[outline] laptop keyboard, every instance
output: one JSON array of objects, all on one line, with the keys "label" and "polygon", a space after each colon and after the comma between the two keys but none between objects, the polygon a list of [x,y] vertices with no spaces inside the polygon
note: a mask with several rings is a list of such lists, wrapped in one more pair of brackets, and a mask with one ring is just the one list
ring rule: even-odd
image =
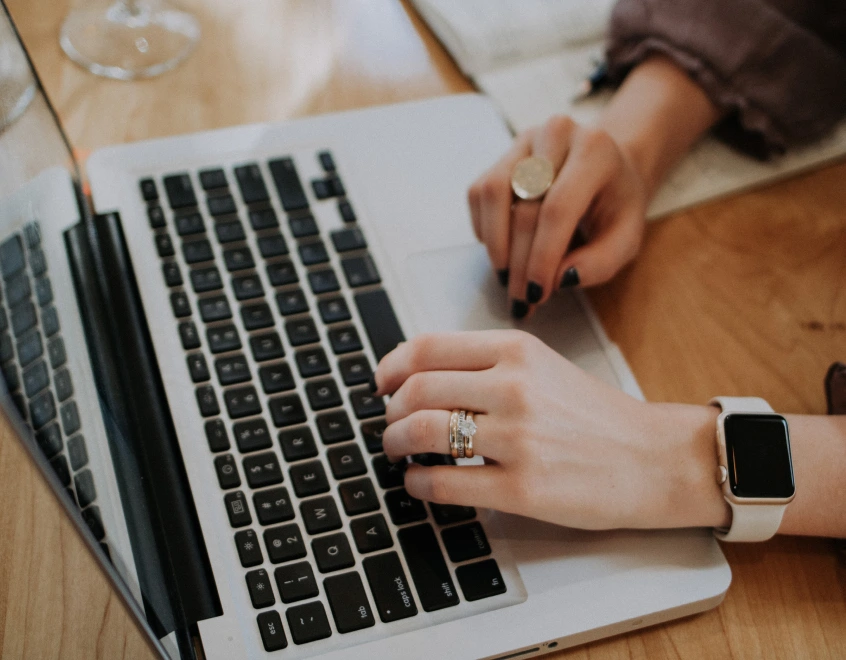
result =
[{"label": "laptop keyboard", "polygon": [[0,245],[0,266],[2,297],[0,308],[0,360],[4,377],[13,400],[22,416],[34,431],[37,443],[71,498],[79,506],[83,518],[108,555],[108,550],[104,540],[106,535],[99,508],[96,503],[97,495],[91,470],[78,407],[74,397],[74,388],[48,270],[47,259],[42,249],[40,225],[31,221],[19,232],[7,237]]},{"label": "laptop keyboard", "polygon": [[[365,344],[376,361],[405,339],[331,153],[316,154],[324,174],[309,182],[317,201],[336,206],[343,228],[321,234],[292,157],[269,160],[264,170],[257,163],[142,179],[140,187],[178,335],[205,427],[197,432],[207,441],[221,494],[220,505],[226,513],[265,650],[273,651],[375,626],[377,618],[387,624],[441,609],[505,593],[506,586],[474,508],[422,503],[403,489],[404,464],[390,464],[382,451],[385,405],[367,386],[373,367]],[[453,464],[451,457],[431,454],[413,457],[423,465]]]}]

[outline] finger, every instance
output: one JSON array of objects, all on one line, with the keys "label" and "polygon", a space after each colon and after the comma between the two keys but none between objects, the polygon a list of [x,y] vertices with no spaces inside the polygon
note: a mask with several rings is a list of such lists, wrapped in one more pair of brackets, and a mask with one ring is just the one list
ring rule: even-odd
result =
[{"label": "finger", "polygon": [[535,201],[519,201],[513,205],[511,240],[509,259],[509,279],[508,290],[512,305],[511,313],[514,318],[521,319],[525,317],[529,310],[526,296],[527,281],[526,276],[527,261],[531,250],[540,203]]},{"label": "finger", "polygon": [[[430,453],[450,454],[449,437],[449,429],[451,412],[444,410],[420,410],[412,413],[406,417],[388,425],[383,434],[383,451],[393,460],[410,455]],[[473,437],[473,453],[500,461],[506,460],[508,445],[496,430],[496,425],[491,423],[491,417],[483,414],[474,414],[474,421],[478,429]]]},{"label": "finger", "polygon": [[451,371],[428,371],[412,374],[393,395],[386,407],[386,422],[391,424],[419,410],[445,410],[462,409],[485,413],[491,408],[496,397],[495,384],[485,372]]},{"label": "finger", "polygon": [[476,371],[490,368],[497,363],[506,339],[500,331],[463,332],[419,335],[411,340],[402,343],[381,360],[375,374],[379,394],[390,394],[397,390],[411,374],[424,371]]},{"label": "finger", "polygon": [[503,468],[497,465],[445,466],[424,467],[412,463],[407,469],[405,475],[405,488],[409,494],[421,500],[443,504],[453,504],[465,506],[504,509],[503,492],[502,483],[506,476]]}]

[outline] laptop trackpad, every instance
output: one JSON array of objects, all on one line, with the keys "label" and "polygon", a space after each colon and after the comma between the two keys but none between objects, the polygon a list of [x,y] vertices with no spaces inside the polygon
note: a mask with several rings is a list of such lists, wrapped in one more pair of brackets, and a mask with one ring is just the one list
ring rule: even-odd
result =
[{"label": "laptop trackpad", "polygon": [[498,282],[490,266],[486,251],[479,243],[410,254],[405,264],[414,287],[410,291],[417,329],[427,332],[517,328],[529,332],[585,370],[618,387],[619,382],[597,337],[580,303],[570,292],[558,292],[528,320],[514,321],[510,315],[510,303],[505,290]]}]

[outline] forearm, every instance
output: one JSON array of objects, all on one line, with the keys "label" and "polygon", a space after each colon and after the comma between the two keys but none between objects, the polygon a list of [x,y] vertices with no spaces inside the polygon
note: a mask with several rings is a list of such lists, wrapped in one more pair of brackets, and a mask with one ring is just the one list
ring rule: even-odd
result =
[{"label": "forearm", "polygon": [[599,124],[628,154],[642,178],[651,197],[672,167],[719,118],[719,111],[701,88],[670,60],[662,56],[653,56],[634,68],[614,96],[602,115]]}]

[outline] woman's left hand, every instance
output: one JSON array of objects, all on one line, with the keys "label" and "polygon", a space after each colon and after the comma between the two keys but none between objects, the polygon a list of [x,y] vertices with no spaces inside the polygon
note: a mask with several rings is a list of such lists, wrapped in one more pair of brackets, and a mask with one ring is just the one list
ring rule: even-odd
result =
[{"label": "woman's left hand", "polygon": [[727,507],[714,478],[716,463],[715,425],[716,409],[700,406],[643,403],[587,374],[530,335],[517,331],[487,331],[420,336],[397,347],[379,363],[376,376],[379,394],[393,394],[387,406],[387,427],[382,438],[385,452],[392,459],[423,453],[449,454],[449,418],[453,408],[475,412],[474,453],[485,457],[485,465],[433,466],[409,465],[404,479],[407,492],[424,501],[494,508],[572,527],[588,529],[712,526],[726,523]]}]

